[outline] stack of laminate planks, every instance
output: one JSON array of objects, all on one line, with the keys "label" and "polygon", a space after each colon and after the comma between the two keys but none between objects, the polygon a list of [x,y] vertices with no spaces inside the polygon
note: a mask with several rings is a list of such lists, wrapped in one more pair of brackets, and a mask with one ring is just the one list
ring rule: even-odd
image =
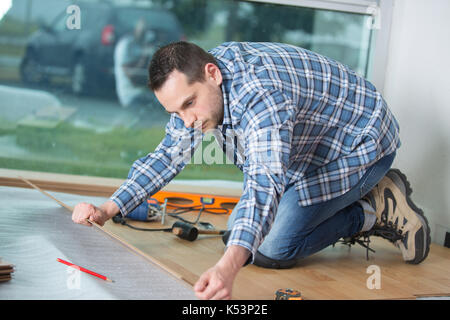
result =
[{"label": "stack of laminate planks", "polygon": [[0,282],[3,282],[11,280],[11,275],[14,271],[14,266],[11,264],[1,259],[1,256],[0,258]]}]

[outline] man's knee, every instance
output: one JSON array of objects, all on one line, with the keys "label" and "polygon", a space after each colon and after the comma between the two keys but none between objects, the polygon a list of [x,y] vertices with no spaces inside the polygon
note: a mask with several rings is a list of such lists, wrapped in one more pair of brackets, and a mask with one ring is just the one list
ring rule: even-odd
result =
[{"label": "man's knee", "polygon": [[[259,267],[277,269],[285,269],[293,267],[296,263],[298,259],[285,259],[275,258],[269,257],[257,251],[256,255],[255,256],[253,264],[259,266]],[[223,234],[222,239],[224,244],[226,245],[231,232],[228,230]]]},{"label": "man's knee", "polygon": [[297,259],[286,259],[288,260],[275,259],[268,257],[258,251],[255,255],[254,261],[253,264],[259,266],[259,267],[275,269],[287,269],[292,267],[297,263]]}]

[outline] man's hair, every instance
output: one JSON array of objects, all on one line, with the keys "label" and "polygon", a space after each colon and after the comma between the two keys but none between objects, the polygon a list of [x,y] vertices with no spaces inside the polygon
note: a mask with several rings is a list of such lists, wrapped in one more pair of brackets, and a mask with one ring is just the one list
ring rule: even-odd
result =
[{"label": "man's hair", "polygon": [[197,81],[202,82],[205,80],[204,75],[204,66],[208,63],[214,63],[217,67],[217,62],[213,56],[198,46],[192,43],[181,41],[179,42],[171,43],[158,49],[153,56],[148,69],[149,75],[148,87],[153,91],[160,89],[166,81],[169,74],[175,69],[183,73],[187,76],[189,85],[190,84]]}]

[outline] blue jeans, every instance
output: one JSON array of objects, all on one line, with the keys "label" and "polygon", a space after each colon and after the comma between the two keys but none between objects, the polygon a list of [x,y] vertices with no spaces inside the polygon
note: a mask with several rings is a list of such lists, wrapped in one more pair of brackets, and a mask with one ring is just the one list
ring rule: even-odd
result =
[{"label": "blue jeans", "polygon": [[[338,197],[322,203],[305,207],[299,206],[298,195],[294,185],[288,186],[281,198],[275,219],[270,231],[259,248],[254,263],[263,267],[284,268],[293,266],[298,260],[311,255],[335,243],[341,238],[353,236],[362,229],[364,222],[364,212],[357,201],[367,194],[385,175],[390,168],[395,157],[395,152],[384,157],[367,169],[359,183],[346,193]],[[228,219],[228,229],[231,229],[236,215],[235,209]]]}]

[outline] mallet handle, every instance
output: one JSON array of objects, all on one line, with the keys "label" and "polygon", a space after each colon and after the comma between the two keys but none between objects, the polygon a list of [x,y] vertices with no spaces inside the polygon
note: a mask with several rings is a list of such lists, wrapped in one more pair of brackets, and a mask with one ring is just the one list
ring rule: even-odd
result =
[{"label": "mallet handle", "polygon": [[[196,229],[198,230],[198,234],[206,234],[219,235],[223,235],[225,231],[221,230],[206,230]],[[183,229],[179,227],[176,227],[172,229],[172,232],[176,235],[180,235],[183,233]]]},{"label": "mallet handle", "polygon": [[198,233],[201,234],[207,234],[222,235],[226,232],[222,230],[204,230],[198,229]]}]

